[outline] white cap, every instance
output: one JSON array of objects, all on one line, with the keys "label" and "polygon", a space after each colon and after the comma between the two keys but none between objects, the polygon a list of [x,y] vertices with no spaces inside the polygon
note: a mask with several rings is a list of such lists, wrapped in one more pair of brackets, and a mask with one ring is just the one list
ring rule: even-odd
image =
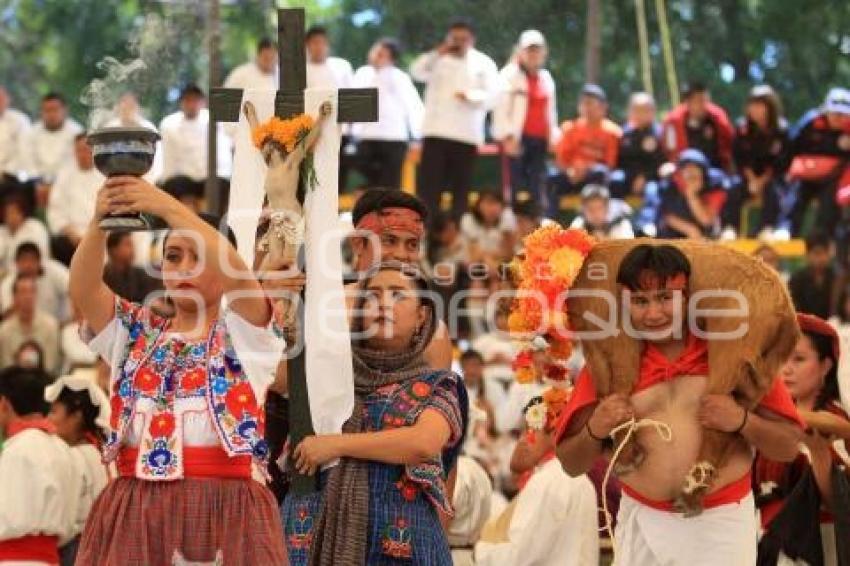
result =
[{"label": "white cap", "polygon": [[520,35],[519,46],[524,49],[533,46],[546,47],[546,42],[542,33],[537,30],[531,29],[525,31]]}]

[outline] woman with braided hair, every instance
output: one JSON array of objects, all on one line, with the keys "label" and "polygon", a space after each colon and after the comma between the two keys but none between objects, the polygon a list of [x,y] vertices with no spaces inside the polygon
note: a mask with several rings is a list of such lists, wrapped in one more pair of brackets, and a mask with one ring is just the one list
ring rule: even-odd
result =
[{"label": "woman with braided hair", "polygon": [[[362,280],[352,319],[352,339],[356,399],[354,411],[340,434],[306,437],[294,450],[291,461],[301,473],[314,474],[321,470],[321,491],[305,496],[288,495],[283,507],[286,541],[291,565],[335,565],[394,564],[404,560],[423,565],[451,565],[449,545],[439,521],[438,511],[452,513],[445,485],[445,472],[451,468],[463,431],[459,395],[460,379],[454,373],[431,369],[422,357],[438,322],[426,280],[414,268],[395,262],[381,263]],[[338,460],[337,466],[327,469],[326,465]]]}]

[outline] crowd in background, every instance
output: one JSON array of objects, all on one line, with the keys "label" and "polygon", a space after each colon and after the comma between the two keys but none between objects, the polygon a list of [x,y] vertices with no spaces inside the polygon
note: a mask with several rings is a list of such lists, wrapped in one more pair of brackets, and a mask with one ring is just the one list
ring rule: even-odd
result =
[{"label": "crowd in background", "polygon": [[[850,90],[824,87],[825,97],[791,127],[783,114],[779,93],[765,85],[754,87],[737,121],[713,102],[707,88],[695,80],[683,91],[683,102],[661,117],[650,94],[639,92],[632,95],[622,126],[609,119],[606,93],[596,84],[582,85],[576,111],[555,108],[556,91],[566,87],[546,70],[546,41],[541,33],[531,29],[521,34],[514,54],[501,71],[490,57],[475,49],[475,29],[469,22],[452,23],[443,42],[415,59],[408,72],[398,67],[399,43],[390,38],[377,40],[360,69],[331,55],[326,31],[316,26],[306,34],[308,87],[377,87],[379,95],[379,121],[344,126],[341,187],[354,170],[364,181],[352,189],[356,197],[372,188],[400,188],[404,163],[411,152],[419,157],[416,193],[430,214],[422,261],[442,294],[471,291],[463,303],[466,313],[455,333],[456,364],[464,378],[476,416],[465,452],[479,463],[494,487],[492,516],[524,482],[513,460],[529,401],[544,392],[544,384],[516,384],[505,312],[496,315],[494,329],[485,324],[486,297],[511,285],[503,267],[522,248],[522,238],[541,225],[562,219],[561,197],[576,194],[581,205],[570,222],[601,239],[637,237],[730,239],[756,236],[764,242],[755,253],[779,271],[784,270],[772,241],[805,238],[805,264],[785,276],[797,309],[831,321],[845,346],[850,348],[850,281],[847,277],[847,203],[841,189],[850,189]],[[82,126],[70,116],[62,93],[44,94],[36,121],[18,111],[0,86],[0,194],[3,200],[0,233],[0,366],[40,367],[57,376],[96,364],[97,358],[80,339],[81,316],[68,299],[68,263],[93,215],[97,191],[103,184]],[[203,208],[207,169],[207,138],[210,121],[204,90],[192,84],[183,86],[177,111],[161,119],[158,158],[147,178],[198,211]],[[159,260],[153,235],[110,234],[104,279],[118,295],[140,302],[161,283],[149,273]],[[259,42],[255,59],[233,70],[223,85],[234,88],[277,88],[277,46],[267,39]],[[472,186],[478,148],[488,140],[496,141],[509,163],[510,194],[497,187]],[[138,101],[129,92],[122,97],[108,125],[155,126],[141,116]],[[231,132],[219,124],[217,177],[225,196],[232,167]],[[758,223],[742,222],[742,211],[755,201],[761,210]],[[814,222],[806,220],[808,205],[817,202]],[[583,363],[579,353],[569,368],[577,373]],[[846,355],[837,372],[848,375]],[[424,84],[423,96],[413,82]]]}]

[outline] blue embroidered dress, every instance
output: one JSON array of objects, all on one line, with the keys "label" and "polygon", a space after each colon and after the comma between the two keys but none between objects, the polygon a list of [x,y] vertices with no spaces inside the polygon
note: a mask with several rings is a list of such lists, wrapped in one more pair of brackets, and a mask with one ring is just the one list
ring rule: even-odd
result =
[{"label": "blue embroidered dress", "polygon": [[[440,371],[428,374],[419,378],[381,388],[364,399],[364,420],[367,433],[413,425],[424,409],[436,409],[447,419],[451,429],[451,438],[442,456],[415,466],[408,466],[369,462],[369,507],[367,556],[365,563],[369,565],[394,565],[415,564],[425,566],[451,566],[450,550],[436,510],[451,512],[445,486],[446,470],[451,469],[457,456],[456,448],[462,439],[463,419],[460,400],[464,395],[462,382],[454,373]],[[322,500],[322,491],[302,496],[288,495],[282,509],[288,555],[291,566],[306,565],[312,540],[313,527],[318,518]]]}]

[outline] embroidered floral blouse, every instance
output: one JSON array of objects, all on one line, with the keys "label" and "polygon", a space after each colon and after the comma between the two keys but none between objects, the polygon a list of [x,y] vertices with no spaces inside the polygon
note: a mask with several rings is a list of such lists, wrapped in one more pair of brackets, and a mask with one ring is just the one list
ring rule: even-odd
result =
[{"label": "embroidered floral blouse", "polygon": [[112,410],[112,434],[104,448],[104,460],[112,461],[123,447],[137,448],[136,477],[148,480],[173,480],[183,478],[183,447],[221,446],[230,456],[251,455],[262,462],[267,456],[268,449],[263,438],[263,401],[282,353],[284,341],[271,326],[264,328],[254,326],[229,309],[211,325],[207,338],[187,340],[182,334],[169,331],[169,320],[154,314],[149,308],[118,298],[115,318],[89,342],[89,347],[107,361],[111,366],[110,395]]}]

